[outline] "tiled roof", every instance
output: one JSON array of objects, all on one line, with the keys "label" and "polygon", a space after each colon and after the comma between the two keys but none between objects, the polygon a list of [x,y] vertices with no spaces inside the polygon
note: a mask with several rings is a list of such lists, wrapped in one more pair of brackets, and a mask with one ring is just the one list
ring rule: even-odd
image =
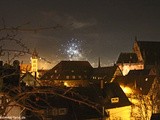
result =
[{"label": "tiled roof", "polygon": [[130,70],[128,74],[126,75],[131,76],[138,75],[136,76],[143,75],[149,75],[150,71],[150,69],[145,69],[141,70]]},{"label": "tiled roof", "polygon": [[93,69],[93,73],[94,75],[98,75],[103,76],[104,75],[109,76],[113,76],[113,75],[115,72],[117,68],[117,66],[110,66],[108,67],[103,67],[95,68]]},{"label": "tiled roof", "polygon": [[102,67],[94,68],[93,71],[93,76],[100,77],[103,79],[107,80],[111,80],[113,77],[118,67],[119,66],[111,66],[107,67]]},{"label": "tiled roof", "polygon": [[88,61],[62,61],[55,66],[56,67],[57,67],[65,69],[72,69],[70,70],[75,69],[81,68],[79,69],[84,68],[82,69],[87,68],[92,68],[92,67]]},{"label": "tiled roof", "polygon": [[151,65],[160,64],[160,42],[156,42],[146,41],[137,41],[138,44],[140,48],[141,53],[143,57],[144,61],[146,65]]},{"label": "tiled roof", "polygon": [[117,63],[137,63],[138,61],[137,55],[134,53],[120,53],[119,57],[118,58]]},{"label": "tiled roof", "polygon": [[117,76],[114,80],[114,82],[116,82],[120,84],[121,85],[123,85],[129,87],[137,92],[139,92],[144,95],[147,95],[149,92],[151,88],[154,81],[155,77],[154,75],[142,75],[136,76],[138,75],[132,76],[128,76],[128,75],[126,76]]},{"label": "tiled roof", "polygon": [[84,79],[84,76],[87,76],[87,80],[89,76],[90,75],[93,68],[92,67],[88,61],[62,61],[59,63],[50,70],[45,73],[41,78],[42,80],[45,79],[45,80],[54,78],[54,79],[58,77],[58,79],[66,79],[66,76],[69,76],[67,75],[71,76],[75,75],[76,76],[81,76],[81,79]]}]

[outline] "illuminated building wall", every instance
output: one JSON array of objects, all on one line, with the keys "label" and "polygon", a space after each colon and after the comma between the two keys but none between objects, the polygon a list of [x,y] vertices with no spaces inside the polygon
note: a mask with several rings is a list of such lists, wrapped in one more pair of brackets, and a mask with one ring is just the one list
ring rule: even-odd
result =
[{"label": "illuminated building wall", "polygon": [[125,63],[121,64],[117,64],[121,70],[124,76],[127,75],[130,70],[140,70],[144,69],[144,64],[142,63]]},{"label": "illuminated building wall", "polygon": [[20,69],[22,73],[30,72],[32,67],[31,68],[31,64],[20,64]]},{"label": "illuminated building wall", "polygon": [[109,119],[107,120],[131,120],[131,106],[125,106],[123,107],[119,107],[111,109],[109,109],[106,111],[109,115]]},{"label": "illuminated building wall", "polygon": [[67,87],[80,87],[78,86],[84,87],[88,86],[89,82],[88,80],[63,80],[62,82],[59,80],[54,80],[54,83],[57,84],[61,84]]},{"label": "illuminated building wall", "polygon": [[[160,111],[157,109],[159,105],[158,100],[160,98],[156,98],[159,91],[159,86],[157,78],[154,76],[146,77],[148,78],[144,77],[140,79],[137,79],[141,77],[131,76],[136,79],[138,80],[132,84],[132,85],[128,83],[127,85],[125,84],[126,85],[121,84],[120,86],[124,92],[125,93],[132,104],[131,111],[131,116],[132,120],[140,119],[149,120],[152,114],[153,113],[157,113]],[[141,87],[139,83],[143,83],[141,85]],[[129,80],[133,81],[134,80],[128,79]],[[149,81],[149,85],[148,83]],[[149,92],[146,92],[147,91]]]},{"label": "illuminated building wall", "polygon": [[138,60],[140,62],[144,62],[141,51],[140,52],[140,48],[136,40],[135,41],[133,47],[133,52],[137,54]]},{"label": "illuminated building wall", "polygon": [[37,72],[38,70],[38,59],[34,58],[31,58],[31,62],[32,70],[31,71],[33,72]]}]

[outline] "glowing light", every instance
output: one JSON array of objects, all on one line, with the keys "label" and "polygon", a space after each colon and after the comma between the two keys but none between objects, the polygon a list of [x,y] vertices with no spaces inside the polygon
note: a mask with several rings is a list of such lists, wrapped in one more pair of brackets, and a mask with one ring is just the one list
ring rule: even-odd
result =
[{"label": "glowing light", "polygon": [[64,54],[66,54],[68,56],[69,60],[79,60],[83,58],[83,54],[82,56],[83,52],[81,46],[82,41],[80,41],[76,39],[74,39],[72,38],[69,42],[68,40],[66,45],[61,44],[63,45],[60,46],[64,47]]},{"label": "glowing light", "polygon": [[133,93],[132,89],[126,86],[127,87],[121,86],[120,86],[124,92],[124,93],[129,94]]},{"label": "glowing light", "polygon": [[66,82],[64,82],[64,86],[69,87],[69,84]]}]

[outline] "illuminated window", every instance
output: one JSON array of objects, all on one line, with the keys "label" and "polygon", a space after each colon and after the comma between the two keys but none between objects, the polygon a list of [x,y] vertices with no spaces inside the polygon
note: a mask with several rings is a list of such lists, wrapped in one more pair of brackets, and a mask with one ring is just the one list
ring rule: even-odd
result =
[{"label": "illuminated window", "polygon": [[69,76],[66,76],[66,79],[69,79]]},{"label": "illuminated window", "polygon": [[67,108],[61,108],[57,111],[59,111],[59,115],[66,115],[67,113]]},{"label": "illuminated window", "polygon": [[73,73],[74,71],[75,70],[70,71]]},{"label": "illuminated window", "polygon": [[114,97],[116,98],[111,98],[111,103],[118,103],[119,101],[119,97]]},{"label": "illuminated window", "polygon": [[33,63],[36,63],[36,60],[33,60]]},{"label": "illuminated window", "polygon": [[57,116],[58,114],[58,110],[57,109],[53,109],[52,112],[53,116]]},{"label": "illuminated window", "polygon": [[55,73],[57,73],[57,70],[55,70]]},{"label": "illuminated window", "polygon": [[145,78],[145,81],[148,81],[148,78]]},{"label": "illuminated window", "polygon": [[75,79],[77,77],[73,76],[72,75],[72,79]]},{"label": "illuminated window", "polygon": [[33,64],[33,67],[36,67],[36,64]]},{"label": "illuminated window", "polygon": [[52,115],[55,116],[62,115],[66,115],[67,113],[67,108],[54,108],[52,111]]}]

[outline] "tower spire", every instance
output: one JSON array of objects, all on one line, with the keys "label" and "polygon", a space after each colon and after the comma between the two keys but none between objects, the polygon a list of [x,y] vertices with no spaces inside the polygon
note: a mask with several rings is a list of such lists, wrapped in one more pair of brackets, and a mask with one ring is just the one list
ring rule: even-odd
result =
[{"label": "tower spire", "polygon": [[34,50],[32,54],[32,58],[37,58],[38,57],[38,53],[35,47]]},{"label": "tower spire", "polygon": [[137,41],[137,36],[135,36],[135,41]]},{"label": "tower spire", "polygon": [[101,67],[100,58],[99,56],[98,61],[98,68],[100,68]]}]

